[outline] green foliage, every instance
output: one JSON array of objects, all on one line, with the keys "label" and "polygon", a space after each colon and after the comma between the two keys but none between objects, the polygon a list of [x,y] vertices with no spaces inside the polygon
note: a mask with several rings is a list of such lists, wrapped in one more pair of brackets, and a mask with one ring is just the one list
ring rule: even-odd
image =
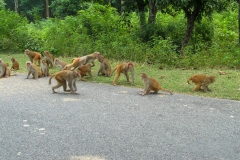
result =
[{"label": "green foliage", "polygon": [[0,10],[5,9],[6,3],[5,4],[4,0],[0,0]]},{"label": "green foliage", "polygon": [[7,10],[0,10],[0,40],[1,38],[0,45],[0,50],[5,51],[11,51],[22,50],[24,47],[27,37],[27,32],[26,28],[27,22],[26,18],[24,18],[15,13],[15,12]]},{"label": "green foliage", "polygon": [[52,12],[54,16],[58,17],[59,18],[63,18],[67,16],[72,16],[76,15],[78,11],[81,7],[79,1],[80,0],[55,0],[55,2],[54,0],[50,6]]}]

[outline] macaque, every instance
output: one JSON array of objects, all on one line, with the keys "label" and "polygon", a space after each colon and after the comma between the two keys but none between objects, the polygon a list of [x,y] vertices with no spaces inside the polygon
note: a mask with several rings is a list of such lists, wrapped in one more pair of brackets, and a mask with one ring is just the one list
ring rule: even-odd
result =
[{"label": "macaque", "polygon": [[84,56],[80,57],[82,61],[83,59],[85,65],[87,63],[92,63],[92,66],[91,67],[95,66],[94,61],[94,60],[100,56],[100,52],[94,52],[94,53]]},{"label": "macaque", "polygon": [[25,51],[26,56],[27,54],[30,60],[33,64],[37,65],[36,63],[38,60],[38,64],[40,67],[40,62],[41,58],[42,58],[40,53],[38,52],[34,52],[27,49]]},{"label": "macaque", "polygon": [[84,75],[85,77],[87,72],[92,78],[91,69],[91,64],[88,63],[88,64],[83,65],[77,68],[79,69],[76,70],[79,70],[81,76],[81,80],[84,81],[85,81],[84,77]]},{"label": "macaque", "polygon": [[41,67],[42,75],[45,77],[49,76],[49,69],[47,63],[45,59],[43,59],[41,60],[42,64],[41,62]]},{"label": "macaque", "polygon": [[132,80],[132,84],[134,84],[134,70],[133,63],[131,62],[126,62],[128,63],[123,63],[116,66],[115,69],[111,72],[111,76],[112,74],[116,69],[116,73],[113,83],[113,85],[116,85],[116,81],[117,81],[121,73],[122,73],[126,76],[127,82],[131,82],[129,80],[128,72],[130,71],[131,72]]},{"label": "macaque", "polygon": [[78,67],[82,66],[84,63],[85,62],[80,59],[82,58],[74,58],[71,64],[67,64],[63,69],[64,70],[73,70]]},{"label": "macaque", "polygon": [[63,69],[68,63],[60,60],[57,58],[54,59],[54,64],[59,67],[59,70],[63,70]]},{"label": "macaque", "polygon": [[27,60],[26,65],[28,72],[28,74],[26,79],[28,79],[31,73],[34,79],[39,79],[37,78],[42,77],[42,73],[40,69],[37,65],[34,64],[29,61],[28,62]]},{"label": "macaque", "polygon": [[19,63],[15,58],[11,58],[12,64],[12,65],[11,69],[15,70],[19,70]]},{"label": "macaque", "polygon": [[50,67],[53,67],[54,62],[53,64],[55,58],[53,54],[52,54],[48,51],[44,51],[44,53],[43,53],[46,60],[47,65],[49,66],[50,64]]},{"label": "macaque", "polygon": [[212,91],[208,88],[208,84],[209,85],[214,82],[215,82],[215,78],[217,77],[213,76],[206,76],[202,74],[196,74],[198,75],[194,75],[189,78],[187,82],[188,82],[189,85],[191,80],[194,84],[195,82],[196,87],[192,90],[194,91],[198,91],[202,86],[202,88],[204,91],[205,92]]},{"label": "macaque", "polygon": [[[63,86],[63,89],[65,92],[69,92],[73,94],[77,94],[77,90],[76,83],[77,78],[80,76],[80,72],[78,71],[77,71],[64,70],[60,71],[52,75],[49,79],[49,84],[51,84],[51,79],[54,77],[56,79],[57,83],[57,85],[52,87],[53,94],[54,93],[58,93],[54,90],[56,89],[62,86]],[[68,81],[68,85],[70,89],[71,90],[67,90],[67,83]]]},{"label": "macaque", "polygon": [[145,95],[150,93],[150,91],[155,91],[152,93],[157,94],[159,90],[165,91],[170,93],[172,96],[172,92],[161,87],[160,83],[154,78],[150,77],[148,77],[146,73],[142,73],[141,75],[141,79],[142,79],[145,85],[145,87],[143,91],[139,93],[142,95]]},{"label": "macaque", "polygon": [[111,74],[111,68],[110,64],[107,59],[100,55],[98,56],[98,60],[100,63],[100,68],[98,72],[98,76],[100,73],[106,76],[110,76]]},{"label": "macaque", "polygon": [[7,64],[2,61],[2,59],[0,59],[0,78],[5,77],[6,76],[7,68]]}]

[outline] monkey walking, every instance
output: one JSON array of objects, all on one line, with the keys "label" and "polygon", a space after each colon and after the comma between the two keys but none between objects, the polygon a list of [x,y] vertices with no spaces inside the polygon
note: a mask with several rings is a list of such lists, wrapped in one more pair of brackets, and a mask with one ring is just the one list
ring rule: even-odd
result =
[{"label": "monkey walking", "polygon": [[198,91],[202,86],[202,88],[204,91],[205,92],[211,91],[208,86],[212,83],[215,82],[215,78],[217,77],[213,76],[208,76],[202,74],[198,74],[191,76],[187,81],[189,85],[191,80],[194,84],[195,82],[196,87],[192,90],[194,91]]},{"label": "monkey walking", "polygon": [[126,62],[128,63],[123,63],[116,66],[115,69],[111,72],[111,76],[113,72],[114,73],[115,70],[116,72],[116,73],[115,77],[113,81],[113,85],[116,85],[116,81],[117,81],[121,73],[122,73],[126,76],[127,82],[131,83],[130,82],[128,74],[128,72],[131,72],[132,80],[132,84],[134,84],[134,70],[133,63],[131,62]]},{"label": "monkey walking", "polygon": [[32,64],[33,62],[36,66],[37,65],[36,63],[38,60],[38,64],[40,67],[40,62],[41,58],[42,58],[40,53],[39,52],[35,52],[31,51],[28,49],[27,50],[26,48],[25,53],[29,58]]},{"label": "monkey walking", "polygon": [[60,60],[57,58],[54,59],[54,64],[59,67],[59,70],[63,70],[63,69],[68,63]]},{"label": "monkey walking", "polygon": [[150,93],[150,91],[155,91],[153,92],[154,94],[158,93],[159,90],[165,91],[170,93],[172,96],[172,92],[161,87],[160,83],[155,79],[150,77],[148,77],[146,73],[142,73],[141,75],[141,79],[142,79],[145,85],[145,86],[144,90],[140,92],[141,95],[145,95]]},{"label": "monkey walking", "polygon": [[[80,77],[80,72],[78,71],[63,70],[61,71],[60,71],[52,75],[49,79],[49,84],[51,84],[51,79],[54,77],[56,79],[57,83],[57,85],[53,86],[52,89],[53,93],[58,93],[54,90],[56,89],[62,86],[63,86],[64,93],[65,92],[69,92],[73,94],[79,94],[75,91],[77,91],[76,82],[77,78]],[[71,90],[67,90],[67,83],[68,81],[68,85],[70,89]]]}]

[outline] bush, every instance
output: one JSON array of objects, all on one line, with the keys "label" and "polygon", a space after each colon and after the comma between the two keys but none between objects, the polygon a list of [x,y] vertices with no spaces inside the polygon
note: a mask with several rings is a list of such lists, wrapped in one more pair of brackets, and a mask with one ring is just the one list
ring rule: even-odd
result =
[{"label": "bush", "polygon": [[0,40],[1,38],[0,45],[0,50],[3,51],[14,51],[23,50],[24,48],[25,43],[28,37],[27,36],[27,29],[26,29],[28,21],[27,20],[27,19],[20,16],[15,12],[7,10],[0,10]]}]

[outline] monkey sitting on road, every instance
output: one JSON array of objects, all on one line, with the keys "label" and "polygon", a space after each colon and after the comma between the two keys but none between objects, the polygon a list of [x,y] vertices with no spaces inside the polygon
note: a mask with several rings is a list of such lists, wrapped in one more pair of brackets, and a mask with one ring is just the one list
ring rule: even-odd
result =
[{"label": "monkey sitting on road", "polygon": [[[54,93],[58,93],[54,90],[56,89],[62,86],[63,86],[63,90],[66,92],[69,92],[73,94],[77,94],[76,91],[77,91],[76,82],[77,78],[80,77],[80,72],[78,71],[63,70],[61,71],[60,71],[52,75],[49,79],[49,84],[51,84],[51,79],[54,77],[56,79],[57,83],[57,85],[52,87],[53,94]],[[67,90],[67,83],[68,81],[68,85],[70,89],[71,90]]]},{"label": "monkey sitting on road", "polygon": [[28,74],[26,79],[28,79],[30,75],[31,73],[34,79],[39,79],[37,78],[42,77],[42,72],[38,66],[34,64],[29,61],[25,63],[27,64],[26,65],[28,72]]},{"label": "monkey sitting on road", "polygon": [[142,95],[145,95],[149,93],[153,90],[155,94],[158,93],[159,90],[165,91],[170,93],[171,94],[173,93],[161,87],[159,82],[155,79],[150,77],[148,77],[146,73],[142,73],[141,75],[141,79],[142,79],[145,85],[145,87],[143,91],[139,93]]}]

